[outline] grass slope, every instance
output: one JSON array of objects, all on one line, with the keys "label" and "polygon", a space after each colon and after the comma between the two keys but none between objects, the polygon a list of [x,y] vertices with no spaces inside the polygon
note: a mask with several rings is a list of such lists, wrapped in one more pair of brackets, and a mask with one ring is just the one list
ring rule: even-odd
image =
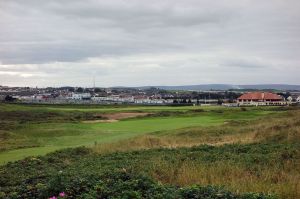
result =
[{"label": "grass slope", "polygon": [[[146,150],[123,153],[116,153],[105,155],[99,155],[89,150],[82,148],[71,150],[66,150],[50,154],[43,157],[33,158],[29,158],[14,163],[10,163],[4,167],[0,167],[0,172],[1,176],[0,181],[2,195],[8,196],[17,195],[25,198],[29,196],[36,197],[36,195],[44,192],[53,195],[63,191],[70,195],[74,194],[72,188],[82,190],[72,196],[76,198],[90,192],[97,183],[93,178],[101,179],[101,176],[108,171],[122,171],[150,176],[163,183],[183,186],[186,184],[181,180],[190,178],[194,179],[194,183],[205,185],[213,184],[218,185],[223,185],[235,192],[250,192],[255,191],[259,192],[283,194],[284,198],[294,198],[297,194],[297,178],[292,176],[293,173],[287,174],[282,174],[282,170],[290,169],[296,166],[295,158],[300,144],[282,144],[264,143],[266,144],[230,145],[226,145],[221,147],[203,146],[190,148]],[[126,186],[120,191],[127,191]]]},{"label": "grass slope", "polygon": [[[69,137],[72,146],[84,135],[92,135],[95,130],[95,138],[99,135],[97,130],[101,129],[103,134],[108,134],[107,142],[94,143],[91,148],[83,148],[65,149],[43,156],[31,157],[4,165],[0,167],[0,198],[46,198],[64,191],[68,198],[217,198],[244,198],[251,199],[276,198],[274,194],[281,198],[293,199],[300,198],[300,111],[295,108],[291,109],[265,108],[232,109],[216,108],[200,110],[183,110],[158,111],[150,117],[130,119],[115,123],[84,125],[77,119],[71,122],[68,114],[56,121],[56,116],[49,121],[37,122],[13,123],[13,129],[8,118],[5,122],[5,131],[16,133],[16,140],[20,139],[18,144],[22,146],[26,141],[22,140],[20,134],[27,134],[27,139],[39,137],[38,144],[52,143],[39,149],[47,153],[60,147],[67,147],[69,143],[60,138]],[[37,148],[25,148],[13,154],[17,150],[7,150],[3,152],[9,159],[12,155],[35,154]],[[0,140],[10,148],[12,143],[6,142],[11,139],[11,135],[1,134],[6,139]],[[203,121],[203,125],[191,125],[198,121]],[[43,107],[37,107],[42,109],[45,114],[50,112]],[[108,137],[115,134],[117,137]],[[86,115],[79,118],[85,119]],[[51,132],[55,127],[60,127]],[[87,129],[91,132],[86,133]]]},{"label": "grass slope", "polygon": [[[266,109],[250,109],[246,112],[239,109],[225,109],[222,107],[211,107],[203,109],[198,107],[136,107],[119,107],[115,109],[120,112],[130,111],[150,112],[155,114],[151,116],[125,120],[114,123],[103,123],[85,124],[80,121],[91,119],[95,119],[95,114],[109,112],[115,108],[107,107],[94,108],[88,107],[84,108],[75,106],[73,107],[55,106],[1,105],[4,107],[0,114],[2,126],[0,129],[0,141],[1,145],[0,150],[0,164],[20,159],[32,155],[43,155],[49,152],[69,147],[90,146],[96,143],[107,143],[142,135],[145,134],[189,127],[222,125],[224,122],[234,120],[249,120],[264,116],[274,112],[274,110]],[[65,112],[67,108],[70,112]],[[78,112],[73,111],[78,110]]]}]

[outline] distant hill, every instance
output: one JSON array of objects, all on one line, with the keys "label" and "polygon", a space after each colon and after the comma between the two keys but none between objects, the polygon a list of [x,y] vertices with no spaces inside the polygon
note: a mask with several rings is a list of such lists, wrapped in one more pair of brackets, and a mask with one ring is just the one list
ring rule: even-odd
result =
[{"label": "distant hill", "polygon": [[252,89],[265,90],[269,89],[274,90],[296,90],[300,91],[300,85],[277,84],[267,84],[247,85],[242,85],[222,84],[202,84],[200,85],[193,85],[173,86],[151,86],[137,87],[140,89],[146,89],[152,87],[158,88],[166,90],[192,90],[196,91],[213,90],[217,90],[242,89]]},{"label": "distant hill", "polygon": [[259,84],[257,85],[241,85],[239,86],[243,88],[244,89],[266,89],[283,90],[296,90],[300,91],[300,85],[295,85],[279,84]]}]

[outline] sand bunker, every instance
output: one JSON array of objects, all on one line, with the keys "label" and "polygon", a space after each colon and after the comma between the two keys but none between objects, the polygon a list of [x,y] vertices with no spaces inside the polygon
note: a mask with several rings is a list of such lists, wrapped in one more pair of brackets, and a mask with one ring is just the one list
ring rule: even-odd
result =
[{"label": "sand bunker", "polygon": [[82,123],[90,124],[97,123],[111,123],[120,121],[118,120],[110,120],[104,119],[106,120],[95,120],[83,121]]},{"label": "sand bunker", "polygon": [[98,114],[95,116],[105,118],[102,120],[97,120],[83,121],[83,123],[108,123],[117,122],[122,119],[132,118],[144,116],[150,115],[150,113],[145,113],[127,112],[122,112],[120,113],[116,113],[102,114]]},{"label": "sand bunker", "polygon": [[109,120],[119,120],[123,119],[132,118],[143,116],[146,116],[150,114],[148,113],[144,113],[128,112],[120,112],[122,113],[117,113],[103,114],[99,115],[103,117],[103,118],[107,118]]}]

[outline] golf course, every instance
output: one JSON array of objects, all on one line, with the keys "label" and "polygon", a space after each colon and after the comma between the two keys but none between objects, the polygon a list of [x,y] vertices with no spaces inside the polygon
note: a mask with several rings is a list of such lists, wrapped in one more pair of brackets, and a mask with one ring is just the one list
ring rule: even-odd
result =
[{"label": "golf course", "polygon": [[[1,105],[1,125],[0,129],[1,141],[0,164],[20,159],[28,156],[41,155],[60,149],[71,147],[86,146],[91,146],[97,143],[107,143],[151,133],[156,133],[164,131],[192,127],[219,126],[229,121],[248,120],[252,120],[276,112],[271,109],[253,109],[249,111],[242,111],[238,108],[228,109],[221,107],[194,107],[190,106],[180,107],[153,106],[123,107],[90,107],[72,106],[68,105],[64,106],[6,105]],[[111,122],[110,120],[106,120],[105,115],[113,113],[117,116],[121,113],[146,113],[147,115],[130,118],[125,118]]]},{"label": "golf course", "polygon": [[300,198],[300,180],[300,110],[296,107],[233,107],[211,106],[155,106],[121,105],[54,105],[0,104],[0,198],[48,198],[62,192],[70,198],[145,198],[196,198],[203,195],[212,198],[258,198],[262,199],[285,198]]}]

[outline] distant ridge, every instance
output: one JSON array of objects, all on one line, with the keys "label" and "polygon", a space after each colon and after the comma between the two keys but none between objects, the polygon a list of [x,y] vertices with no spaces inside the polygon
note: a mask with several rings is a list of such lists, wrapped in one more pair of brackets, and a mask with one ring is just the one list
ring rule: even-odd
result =
[{"label": "distant ridge", "polygon": [[267,89],[274,90],[285,90],[283,91],[291,90],[295,90],[300,91],[300,85],[277,84],[266,84],[246,85],[242,85],[224,84],[203,84],[199,85],[192,85],[172,86],[151,86],[135,87],[141,89],[145,89],[153,87],[166,90],[187,90],[196,91],[215,90],[227,90],[231,89],[238,90],[246,89],[269,90]]}]

